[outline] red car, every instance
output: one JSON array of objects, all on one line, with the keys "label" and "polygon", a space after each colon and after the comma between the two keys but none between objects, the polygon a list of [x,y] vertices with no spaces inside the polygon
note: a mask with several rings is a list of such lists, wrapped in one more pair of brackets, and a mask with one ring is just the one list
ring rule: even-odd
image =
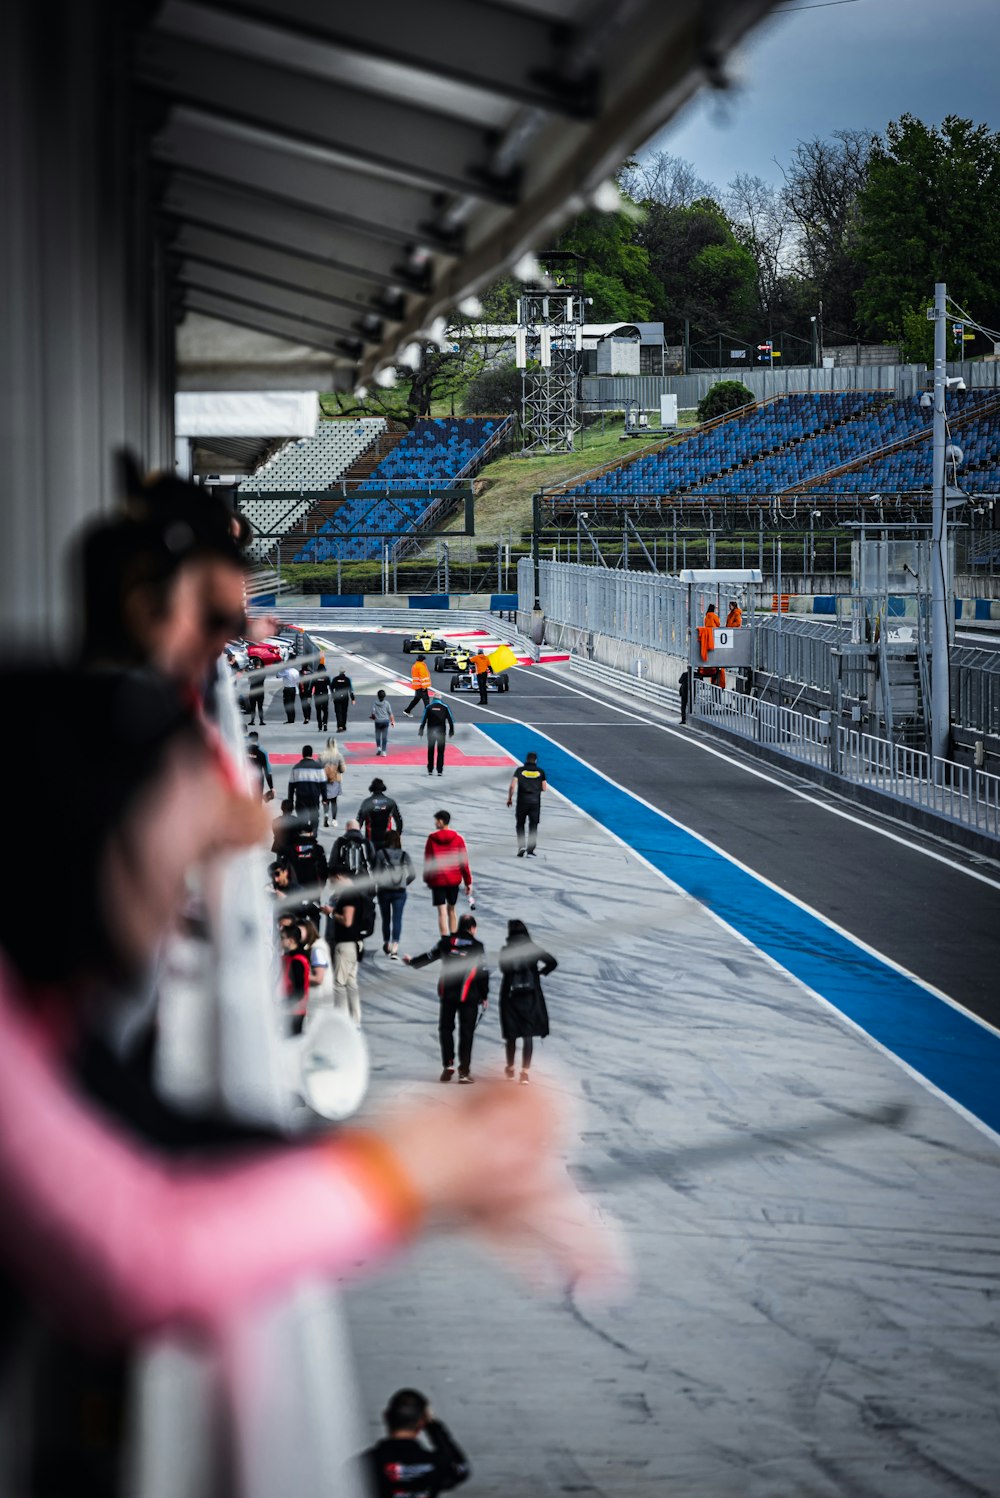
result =
[{"label": "red car", "polygon": [[247,653],[251,661],[255,661],[262,665],[268,666],[282,663],[282,654],[276,646],[263,642],[257,642],[247,645]]}]

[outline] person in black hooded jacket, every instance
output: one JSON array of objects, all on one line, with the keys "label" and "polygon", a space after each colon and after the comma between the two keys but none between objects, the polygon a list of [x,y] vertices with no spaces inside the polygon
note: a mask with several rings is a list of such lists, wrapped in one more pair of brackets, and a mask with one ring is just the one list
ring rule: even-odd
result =
[{"label": "person in black hooded jacket", "polygon": [[513,919],[508,922],[507,942],[500,952],[499,965],[501,974],[500,1003],[501,1032],[506,1046],[506,1076],[513,1079],[515,1072],[516,1041],[522,1041],[522,1066],[519,1082],[528,1083],[535,1036],[543,1039],[549,1032],[548,1014],[540,979],[556,969],[557,960],[532,940],[526,926],[522,921]]},{"label": "person in black hooded jacket", "polygon": [[454,1030],[456,1017],[459,1022],[459,1083],[472,1083],[471,1060],[473,1040],[480,1009],[485,1009],[488,1000],[489,972],[484,962],[485,951],[476,934],[477,924],[474,915],[466,914],[459,919],[457,932],[444,934],[432,949],[416,957],[404,956],[403,962],[415,968],[421,968],[439,960],[442,964],[438,988],[440,1004],[439,1032],[442,1060],[441,1082],[450,1082],[454,1073],[455,1049]]},{"label": "person in black hooded jacket", "polygon": [[376,1498],[434,1498],[466,1481],[472,1471],[467,1458],[443,1423],[434,1416],[426,1396],[414,1389],[401,1389],[393,1395],[383,1415],[388,1435],[363,1454]]}]

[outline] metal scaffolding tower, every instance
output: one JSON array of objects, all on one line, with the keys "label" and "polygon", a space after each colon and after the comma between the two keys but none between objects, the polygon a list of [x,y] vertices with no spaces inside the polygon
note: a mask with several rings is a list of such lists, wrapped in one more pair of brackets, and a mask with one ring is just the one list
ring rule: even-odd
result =
[{"label": "metal scaffolding tower", "polygon": [[538,282],[525,284],[518,303],[518,325],[516,337],[517,366],[522,370],[522,454],[572,452],[578,425],[578,398],[585,305],[582,256],[567,252],[551,252],[541,257],[543,275]]}]

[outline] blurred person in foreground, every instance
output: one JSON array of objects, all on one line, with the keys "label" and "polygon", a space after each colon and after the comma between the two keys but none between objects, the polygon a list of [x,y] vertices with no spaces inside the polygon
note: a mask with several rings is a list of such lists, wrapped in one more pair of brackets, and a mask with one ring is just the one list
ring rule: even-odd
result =
[{"label": "blurred person in foreground", "polygon": [[383,1414],[387,1435],[363,1454],[375,1498],[433,1498],[464,1483],[471,1474],[470,1463],[442,1421],[435,1417],[426,1396],[414,1389],[400,1389],[391,1397]]},{"label": "blurred person in foreground", "polygon": [[[237,1318],[312,1274],[339,1275],[383,1257],[425,1227],[470,1227],[507,1252],[525,1252],[570,1280],[610,1269],[609,1240],[572,1186],[558,1155],[565,1124],[556,1097],[542,1090],[514,1097],[500,1084],[481,1086],[456,1113],[425,1102],[404,1106],[369,1129],[349,1129],[294,1145],[220,1122],[176,1116],[110,1051],[99,1074],[81,1075],[80,1056],[118,995],[138,987],[178,919],[190,870],[243,844],[226,785],[189,707],[161,682],[133,672],[71,672],[44,662],[43,675],[76,726],[87,787],[59,875],[75,893],[63,909],[60,941],[42,943],[14,901],[0,907],[0,1253],[0,1297],[9,1349],[29,1327],[56,1328],[73,1346],[106,1351],[165,1330],[214,1345]],[[24,853],[28,886],[43,889],[50,872],[42,841],[34,837],[31,798],[19,798],[8,810],[7,833]],[[0,689],[13,701],[39,676],[40,663],[0,671]],[[10,1492],[84,1491],[83,1486],[33,1486],[20,1474]],[[39,1397],[33,1410],[41,1416],[58,1406]]]}]

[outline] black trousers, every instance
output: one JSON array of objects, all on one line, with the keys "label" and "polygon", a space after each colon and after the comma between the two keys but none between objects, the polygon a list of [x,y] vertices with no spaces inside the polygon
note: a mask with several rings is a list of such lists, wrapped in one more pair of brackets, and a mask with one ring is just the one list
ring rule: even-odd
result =
[{"label": "black trousers", "polygon": [[264,690],[259,691],[253,690],[249,692],[250,724],[253,724],[257,715],[259,714],[259,721],[263,726],[264,720]]},{"label": "black trousers", "polygon": [[468,998],[463,1004],[456,999],[442,998],[440,1004],[439,1027],[442,1067],[454,1066],[455,1054],[454,1032],[456,1017],[459,1025],[458,1057],[460,1074],[470,1071],[473,1041],[478,1013],[478,1005]]},{"label": "black trousers", "polygon": [[329,696],[315,696],[314,700],[316,712],[317,729],[324,730],[328,729],[329,707]]},{"label": "black trousers", "polygon": [[479,692],[479,700],[481,705],[486,705],[488,700],[488,692],[487,688],[488,674],[484,672],[477,674],[477,684]]},{"label": "black trousers", "polygon": [[[522,1041],[522,1069],[527,1071],[530,1067],[533,1051],[533,1038],[529,1036],[519,1037]],[[506,1062],[509,1067],[513,1067],[515,1063],[516,1047],[516,1039],[506,1040]]]},{"label": "black trousers", "polygon": [[[515,820],[518,848],[533,852],[537,842],[537,830],[540,812],[540,804],[536,802],[527,802],[517,801],[516,806],[516,815]],[[527,823],[527,839],[525,839],[525,827]]]},{"label": "black trousers", "polygon": [[311,718],[311,696],[309,692],[304,690],[300,687],[299,695],[301,703],[303,722],[308,723]]},{"label": "black trousers", "polygon": [[282,699],[286,714],[287,723],[294,723],[296,720],[295,708],[297,693],[295,686],[290,687],[286,686],[282,692]]},{"label": "black trousers", "polygon": [[446,732],[442,730],[428,729],[427,734],[427,768],[429,774],[436,768],[438,773],[442,773],[444,765]]},{"label": "black trousers", "polygon": [[346,696],[342,698],[334,695],[334,707],[336,722],[336,727],[338,732],[344,732],[346,728],[350,699]]},{"label": "black trousers", "polygon": [[429,703],[430,699],[429,694],[429,689],[425,688],[421,688],[416,690],[412,699],[404,711],[408,714],[417,706],[417,704],[422,702],[425,708]]}]

